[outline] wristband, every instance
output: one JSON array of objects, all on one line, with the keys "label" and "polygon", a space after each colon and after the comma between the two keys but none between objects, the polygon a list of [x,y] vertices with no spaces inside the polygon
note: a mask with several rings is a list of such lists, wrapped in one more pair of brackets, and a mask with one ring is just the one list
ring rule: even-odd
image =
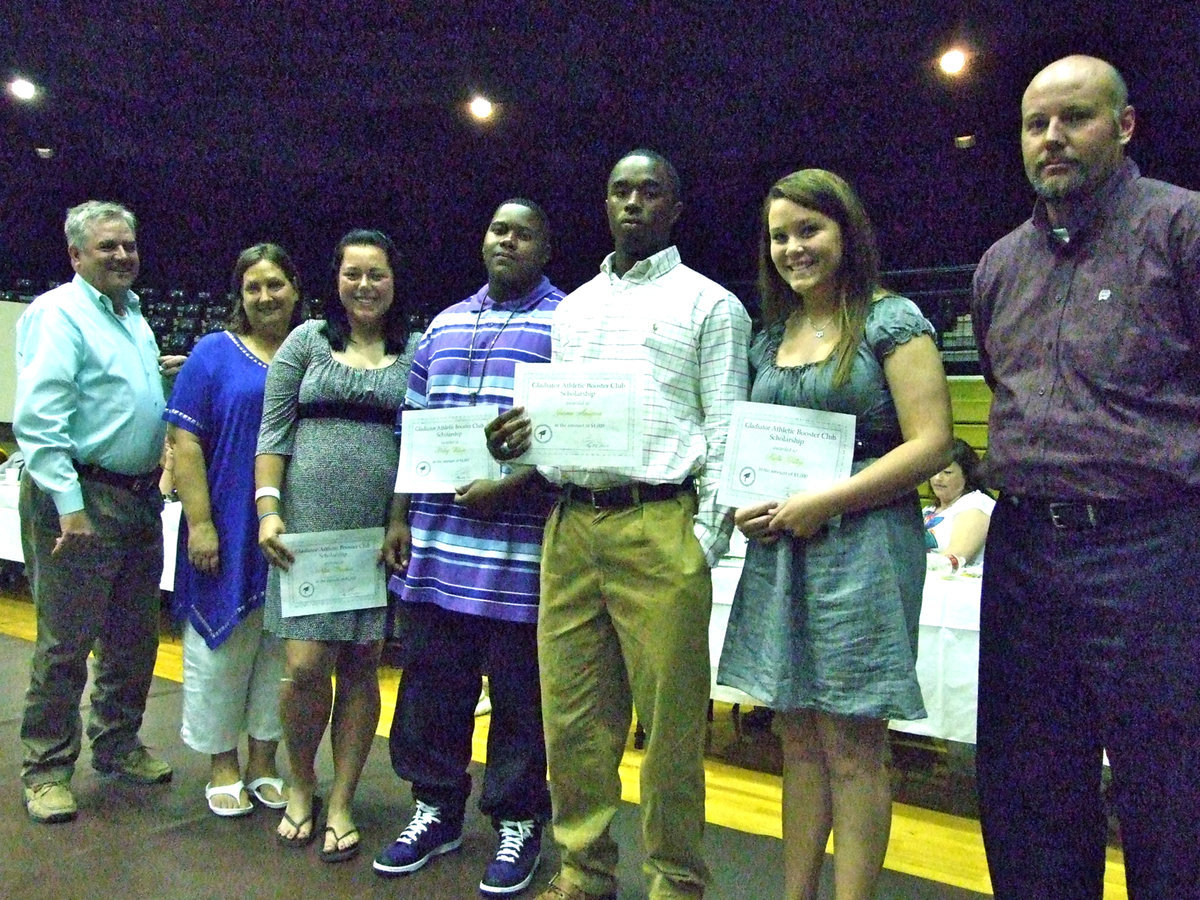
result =
[{"label": "wristband", "polygon": [[953,573],[958,571],[960,567],[960,562],[959,558],[955,555],[951,554],[945,554],[951,563],[951,572]]},{"label": "wristband", "polygon": [[280,513],[276,511],[270,511],[258,515],[258,521],[261,522],[266,518],[272,516],[280,516]]},{"label": "wristband", "polygon": [[281,495],[279,489],[275,487],[262,487],[257,489],[254,495],[255,502],[256,501],[265,497],[271,497],[281,501]]}]

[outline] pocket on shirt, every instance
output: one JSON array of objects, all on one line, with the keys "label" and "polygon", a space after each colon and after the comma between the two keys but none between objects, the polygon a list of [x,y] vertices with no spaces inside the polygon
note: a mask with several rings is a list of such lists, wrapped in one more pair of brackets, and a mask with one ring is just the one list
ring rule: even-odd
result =
[{"label": "pocket on shirt", "polygon": [[1176,294],[1172,286],[1153,282],[1146,284],[1114,284],[1100,289],[1092,300],[1094,305],[1081,325],[1082,334],[1073,335],[1067,346],[1076,347],[1072,366],[1103,391],[1120,394],[1133,390],[1141,396],[1152,393],[1175,373],[1185,363],[1188,347],[1180,338],[1183,332]]}]

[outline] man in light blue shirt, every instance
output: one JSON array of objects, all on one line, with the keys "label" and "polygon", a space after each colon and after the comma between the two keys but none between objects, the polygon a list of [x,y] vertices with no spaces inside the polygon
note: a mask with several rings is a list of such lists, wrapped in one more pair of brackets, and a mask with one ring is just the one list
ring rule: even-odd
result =
[{"label": "man in light blue shirt", "polygon": [[135,216],[118,204],[89,201],[68,210],[65,229],[75,279],[38,297],[17,322],[17,385],[13,428],[26,462],[19,503],[23,549],[37,617],[37,635],[22,726],[24,798],[31,819],[44,823],[70,821],[78,811],[69,785],[80,750],[82,725],[78,707],[87,676],[87,654],[95,649],[94,689],[87,729],[96,770],[146,784],[169,781],[172,767],[148,754],[138,737],[158,646],[159,583],[163,559],[157,468],[164,440],[162,372],[177,367],[178,359],[161,357],[131,286],[139,271]]}]

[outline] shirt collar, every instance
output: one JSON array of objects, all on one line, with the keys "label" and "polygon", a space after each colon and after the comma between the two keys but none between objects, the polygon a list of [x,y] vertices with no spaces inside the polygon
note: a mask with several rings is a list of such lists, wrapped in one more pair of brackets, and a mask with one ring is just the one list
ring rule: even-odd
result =
[{"label": "shirt collar", "polygon": [[491,308],[496,308],[515,311],[533,307],[548,293],[553,290],[548,278],[543,275],[540,281],[531,291],[520,297],[509,301],[497,302],[488,294],[489,286],[485,283],[468,302],[468,308],[473,311],[480,311]]},{"label": "shirt collar", "polygon": [[672,245],[636,263],[621,277],[616,276],[612,264],[616,252],[610,252],[601,263],[601,272],[609,278],[610,282],[622,280],[635,283],[648,283],[653,281],[680,264],[681,260],[676,246]]},{"label": "shirt collar", "polygon": [[[1122,164],[1096,191],[1065,207],[1065,222],[1056,229],[1050,225],[1045,202],[1041,197],[1036,201],[1032,218],[1033,224],[1040,230],[1057,246],[1067,246],[1087,236],[1093,224],[1110,205],[1114,197],[1131,182],[1141,176],[1135,162],[1127,158]],[[1055,236],[1055,232],[1065,234],[1066,238]]]},{"label": "shirt collar", "polygon": [[[106,295],[101,293],[77,272],[73,279],[73,283],[80,287],[86,296],[95,303],[103,307],[113,315],[117,316],[112,300]],[[138,295],[131,290],[127,290],[125,298],[126,309],[132,309],[140,312],[140,301]]]}]

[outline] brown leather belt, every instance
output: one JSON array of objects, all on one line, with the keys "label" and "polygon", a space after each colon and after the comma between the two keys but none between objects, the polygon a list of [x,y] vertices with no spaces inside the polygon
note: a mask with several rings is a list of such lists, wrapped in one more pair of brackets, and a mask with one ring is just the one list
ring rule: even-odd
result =
[{"label": "brown leather belt", "polygon": [[149,473],[141,475],[130,475],[114,472],[95,465],[74,461],[74,465],[78,475],[82,478],[110,486],[117,487],[135,493],[158,493],[159,489],[160,470],[156,469]]},{"label": "brown leather belt", "polygon": [[598,509],[613,508],[629,508],[647,503],[671,499],[682,493],[694,493],[694,478],[688,477],[682,484],[666,483],[652,484],[637,482],[596,490],[587,489],[573,484],[564,485],[562,493],[563,502],[588,505]]}]

